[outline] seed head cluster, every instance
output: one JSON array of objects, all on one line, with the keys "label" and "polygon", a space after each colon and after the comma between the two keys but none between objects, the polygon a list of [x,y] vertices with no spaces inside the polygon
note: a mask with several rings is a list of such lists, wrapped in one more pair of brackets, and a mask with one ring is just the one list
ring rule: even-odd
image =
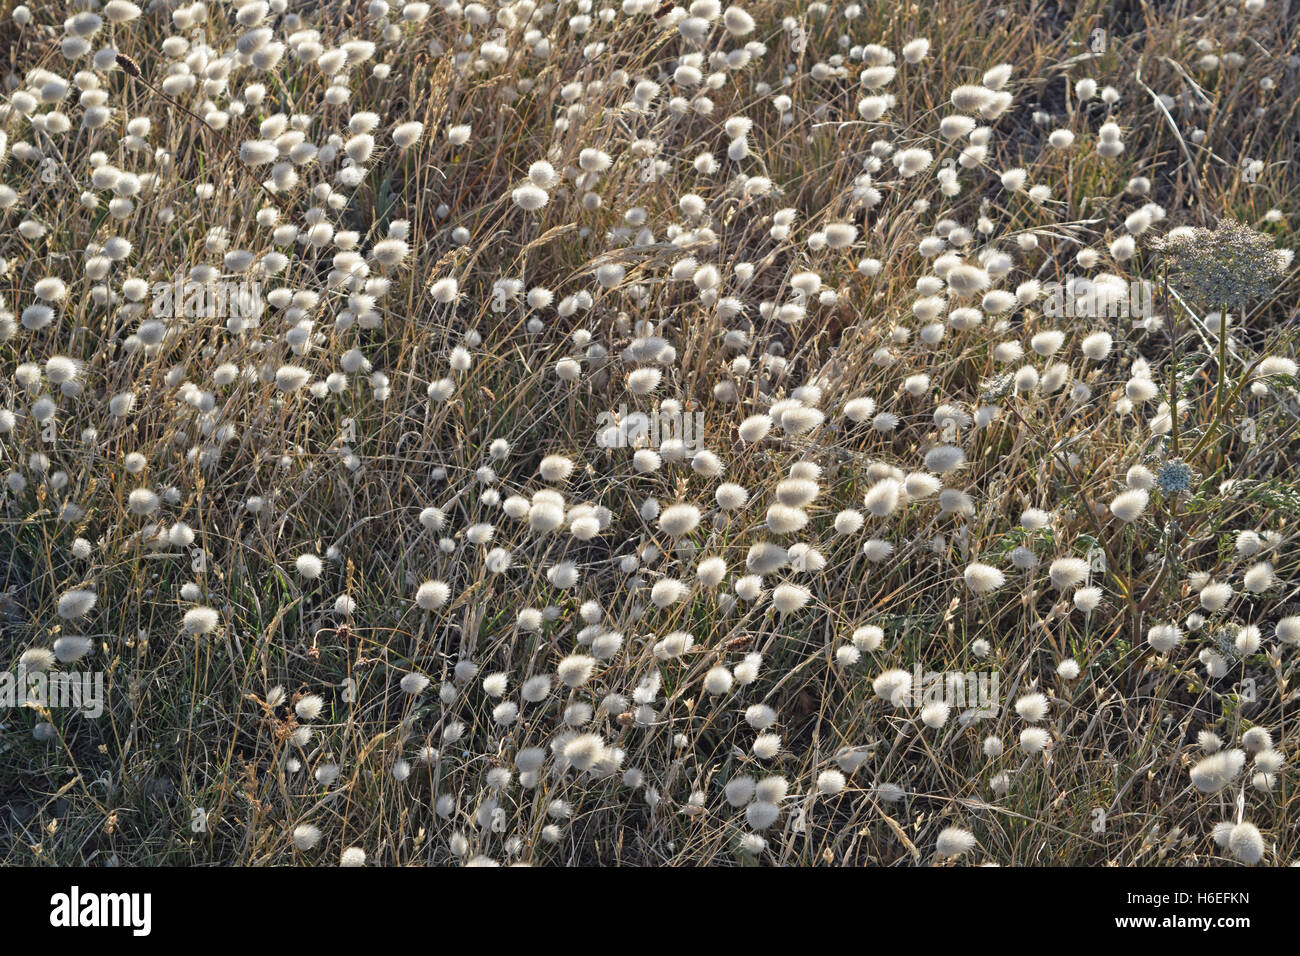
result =
[{"label": "seed head cluster", "polygon": [[[7,669],[27,675],[100,674],[103,713],[31,702],[4,711],[6,780],[36,814],[0,852],[3,862],[398,864],[1288,864],[1300,859],[1290,774],[1300,638],[1293,241],[1298,173],[1294,23],[1280,0],[1152,5],[1140,18],[1030,4],[606,0],[372,0],[338,3],[53,0],[7,7],[0,129],[0,647]],[[1104,53],[1078,54],[1098,16],[1116,21]]]}]

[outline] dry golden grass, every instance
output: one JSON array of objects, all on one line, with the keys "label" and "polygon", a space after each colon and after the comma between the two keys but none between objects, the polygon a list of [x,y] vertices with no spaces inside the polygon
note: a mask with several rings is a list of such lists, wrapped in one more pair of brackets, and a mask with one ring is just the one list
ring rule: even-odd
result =
[{"label": "dry golden grass", "polygon": [[[0,448],[7,485],[0,522],[3,666],[68,634],[91,636],[94,652],[73,665],[105,674],[104,715],[17,708],[0,714],[0,846],[9,864],[334,864],[349,846],[380,863],[929,865],[944,827],[969,829],[977,841],[962,863],[1220,865],[1243,857],[1211,839],[1218,822],[1253,822],[1272,865],[1298,858],[1288,766],[1255,786],[1253,766],[1212,796],[1191,785],[1202,730],[1231,747],[1256,726],[1288,757],[1295,749],[1295,644],[1275,637],[1277,621],[1297,613],[1295,373],[1259,378],[1261,356],[1295,356],[1294,267],[1245,312],[1220,350],[1215,304],[1177,300],[1143,235],[1131,259],[1113,256],[1128,217],[1150,202],[1165,210],[1148,235],[1232,217],[1292,247],[1300,127],[1296,21],[1285,3],[1052,2],[884,4],[743,3],[757,26],[739,40],[714,23],[700,45],[677,28],[686,10],[627,1],[579,35],[570,20],[593,6],[439,6],[416,24],[369,16],[363,3],[271,8],[263,24],[291,48],[269,69],[223,60],[249,32],[228,2],[184,30],[162,6],[100,29],[81,59],[64,59],[64,20],[85,7],[33,5],[25,27],[3,0],[0,180],[16,192],[0,219],[8,336],[0,346],[0,406],[17,415]],[[1157,319],[1053,318],[1032,300],[926,345],[913,307],[936,259],[919,248],[944,219],[1015,262],[993,289],[1102,273],[1157,283]],[[655,361],[623,351],[650,333],[673,348],[654,399],[676,398],[705,424],[701,443],[726,465],[720,479],[682,465],[636,474],[629,450],[597,447],[602,412],[655,407],[627,389],[629,371]],[[146,345],[150,301],[121,298],[127,276],[161,283],[199,266],[313,297],[273,302],[257,326],[233,334],[223,316],[167,318],[160,342]],[[338,180],[339,160],[303,161],[271,194],[240,151],[275,113],[302,115],[304,142],[341,149],[353,115],[375,113],[375,147],[352,186]],[[872,687],[884,670],[997,672],[998,716],[928,729],[913,706],[893,708]],[[918,499],[846,536],[832,527],[890,467],[916,472],[930,448],[956,440],[967,462],[943,483],[970,496],[969,510]],[[507,699],[593,638],[578,608],[589,600],[624,642],[581,690],[558,689],[502,727],[482,678],[508,673]],[[946,197],[935,174],[970,145],[938,134],[952,91],[1007,63],[1012,104],[988,125],[987,151]],[[1190,493],[1161,495],[1132,523],[1108,511],[1130,469],[1180,457],[1150,420],[1170,393],[1170,367],[1179,367],[1178,451],[1197,473]],[[724,600],[756,541],[815,545],[825,569],[767,574],[767,591],[790,577],[812,592],[801,610]],[[931,44],[920,64],[898,59],[884,118],[861,120],[861,44],[900,50],[919,36]],[[816,381],[824,426],[745,443],[736,426]],[[723,786],[742,775],[783,776],[790,786],[760,849]],[[780,480],[805,459],[822,469],[806,529],[783,537],[764,524]],[[703,95],[671,78],[683,55],[738,49],[755,39],[767,50]],[[611,765],[603,776],[564,766],[564,709],[585,702]],[[551,486],[565,496],[567,527],[545,535],[502,513],[501,500]],[[1048,582],[1047,566],[1063,555],[1091,559],[1102,603],[1088,615]],[[49,82],[46,70],[74,84],[61,103],[70,131],[37,130],[14,98]],[[905,179],[879,146],[878,205],[864,203],[861,176],[875,143],[933,153],[934,167]],[[377,50],[332,78],[294,54],[308,28],[326,51],[369,39]],[[791,302],[791,277],[809,270],[837,295],[791,324],[759,306]],[[687,256],[718,268],[721,294],[742,300],[744,316],[728,316],[671,271]],[[1016,700],[1035,691],[1049,698],[1047,754],[1022,753]],[[147,180],[129,210],[89,183],[94,153]],[[676,542],[640,510],[646,498],[699,505],[701,526]],[[998,376],[1061,362],[1070,376],[1058,391],[999,392]],[[1252,624],[1263,641],[1211,678],[1199,653]],[[357,236],[342,246],[277,240],[270,226],[320,221]],[[538,212],[511,201],[540,159],[565,177]],[[342,393],[285,392],[275,381],[282,365],[303,366],[314,383],[348,368]],[[31,330],[20,319],[49,275],[68,284],[49,325]],[[744,711],[760,703],[775,710],[780,753],[762,760]],[[88,130],[73,73],[84,68],[107,94],[107,123]],[[762,653],[757,680],[713,696],[705,674]],[[865,395],[901,420],[889,434],[845,418],[844,402]],[[1232,601],[1194,632],[1201,577],[1233,583]],[[883,628],[884,643],[847,666],[835,652],[863,625]],[[1159,393],[1130,415],[1118,411],[1141,358]],[[56,354],[84,362],[71,396],[40,372]],[[941,404],[969,413],[997,404],[997,420],[946,434]],[[1005,571],[1004,586],[976,596],[962,576],[977,560]],[[130,240],[131,253],[93,277],[86,260],[112,236]],[[370,252],[404,220],[410,256],[385,266]],[[546,307],[494,294],[505,277],[555,293]],[[818,249],[811,235],[845,221],[859,227],[851,249]],[[60,618],[59,595],[85,586],[99,595],[86,617]],[[720,480],[748,488],[748,506],[714,520]],[[589,542],[567,530],[582,503],[609,510]],[[730,160],[725,121],[751,117],[748,157]],[[704,555],[724,557],[729,579],[715,592],[694,580]],[[685,601],[656,608],[649,588],[668,577],[693,585]],[[446,581],[451,600],[430,614],[413,603],[419,584]],[[695,636],[690,653],[661,662],[652,647],[675,630]],[[1051,192],[1041,203],[998,182],[1015,167]],[[1148,644],[1148,629],[1176,622],[1188,633],[1167,655]],[[1244,571],[1266,557],[1277,580],[1259,594],[1242,588]],[[181,620],[196,605],[218,612],[212,633],[186,634]],[[1115,336],[1107,359],[1086,360],[1079,342],[1100,329]],[[552,454],[577,463],[567,481],[544,482],[538,465]],[[91,61],[108,44],[140,67],[135,77]],[[359,262],[392,285],[366,309]],[[133,514],[128,496],[142,486],[163,495],[156,513]],[[1277,534],[1257,557],[1234,550],[1241,531]],[[548,759],[523,787],[515,758],[534,746]],[[566,559],[581,569],[575,588],[555,588],[546,572]],[[417,144],[399,151],[389,131],[408,120],[424,124]],[[1035,355],[1030,339],[1053,329],[1066,335],[1056,356]],[[862,747],[842,790],[816,781]],[[635,688],[659,672],[652,713],[638,715]],[[46,391],[58,396],[52,434],[32,409]],[[582,177],[581,152],[608,153],[610,170]],[[1119,124],[1122,153],[1097,152],[1105,122]],[[446,531],[431,534],[417,519],[431,505],[446,511]],[[647,109],[629,103],[641,79],[663,86]],[[484,555],[495,546],[512,552],[510,570],[493,574]],[[314,321],[301,355],[285,336],[299,319]],[[555,611],[536,631],[518,624],[524,608]],[[861,550],[874,536],[896,548],[879,564]],[[457,280],[456,302],[436,302],[430,283]],[[1047,528],[1021,527],[1024,508],[1052,512]],[[787,238],[770,232],[783,208],[799,212]],[[325,559],[317,580],[295,567],[302,553]],[[188,56],[195,87],[164,82]],[[113,418],[108,400],[130,390],[135,408]],[[1034,571],[1010,565],[1017,546],[1036,551]],[[319,716],[293,712],[307,694],[324,699]],[[467,528],[492,523],[491,544],[470,543]],[[124,139],[136,117],[152,121],[141,143]],[[318,828],[313,848],[294,848],[293,831]],[[1015,340],[1027,357],[1000,360],[996,345]],[[412,672],[433,682],[417,695],[399,685]],[[663,163],[647,179],[639,140]],[[233,267],[228,250],[251,251],[251,271]],[[569,357],[582,365],[573,383],[555,371]],[[451,397],[433,401],[427,387],[447,377]],[[625,270],[608,288],[596,276],[608,264]],[[720,167],[710,176],[692,164],[705,151]],[[1083,668],[1077,680],[1056,674],[1068,657]],[[1054,129],[1074,134],[1067,149],[1047,144]],[[678,204],[689,194],[704,202],[693,219]],[[652,242],[624,214],[640,208]]]}]

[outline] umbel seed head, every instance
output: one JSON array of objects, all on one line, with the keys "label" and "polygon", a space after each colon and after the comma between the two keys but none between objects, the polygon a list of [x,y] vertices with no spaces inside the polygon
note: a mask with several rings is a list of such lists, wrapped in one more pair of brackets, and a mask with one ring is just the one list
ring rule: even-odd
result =
[{"label": "umbel seed head", "polygon": [[1166,236],[1152,241],[1151,246],[1170,269],[1173,285],[1202,304],[1215,305],[1229,303],[1237,304],[1268,297],[1286,269],[1289,253],[1275,248],[1270,237],[1236,221],[1220,218],[1213,230],[1202,227],[1185,227],[1173,230]]}]

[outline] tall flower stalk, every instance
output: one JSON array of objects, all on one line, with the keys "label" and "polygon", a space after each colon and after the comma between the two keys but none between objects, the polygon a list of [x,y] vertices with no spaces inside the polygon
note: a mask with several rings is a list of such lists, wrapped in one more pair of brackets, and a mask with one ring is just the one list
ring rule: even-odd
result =
[{"label": "tall flower stalk", "polygon": [[[1243,313],[1247,303],[1269,297],[1285,271],[1287,260],[1285,254],[1275,248],[1270,237],[1231,219],[1219,219],[1213,229],[1201,227],[1179,227],[1151,244],[1166,267],[1166,288],[1172,286],[1203,307],[1212,304],[1219,306],[1216,383],[1210,424],[1190,457],[1195,457],[1224,426],[1227,404],[1227,342],[1229,309],[1234,308]],[[1176,455],[1177,445],[1176,331],[1171,317],[1171,332],[1175,340],[1171,361],[1171,412]]]}]

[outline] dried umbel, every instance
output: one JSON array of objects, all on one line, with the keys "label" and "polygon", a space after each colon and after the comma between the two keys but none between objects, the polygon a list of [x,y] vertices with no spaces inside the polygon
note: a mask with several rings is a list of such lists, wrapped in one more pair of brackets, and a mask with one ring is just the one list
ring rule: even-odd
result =
[{"label": "dried umbel", "polygon": [[1227,305],[1238,306],[1268,298],[1290,264],[1291,251],[1276,249],[1270,237],[1234,220],[1220,218],[1213,229],[1202,227],[1180,227],[1149,243],[1169,271],[1171,285],[1197,302],[1208,307]]}]

